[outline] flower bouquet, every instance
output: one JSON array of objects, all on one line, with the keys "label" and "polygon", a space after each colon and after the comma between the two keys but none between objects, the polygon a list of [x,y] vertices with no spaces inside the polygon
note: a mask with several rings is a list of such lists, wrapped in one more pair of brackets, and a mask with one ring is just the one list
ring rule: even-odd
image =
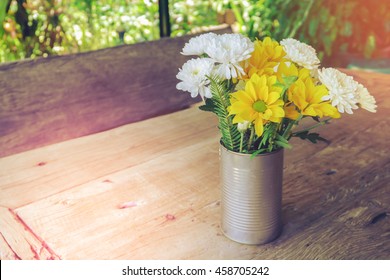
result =
[{"label": "flower bouquet", "polygon": [[[256,244],[268,242],[280,232],[281,181],[283,165],[283,148],[290,148],[289,140],[294,136],[314,142],[326,140],[318,134],[310,131],[316,127],[327,124],[334,118],[340,118],[341,113],[352,114],[355,109],[362,108],[372,112],[376,112],[376,102],[365,87],[349,76],[333,68],[319,68],[320,62],[314,49],[310,46],[291,38],[283,40],[279,43],[269,38],[253,41],[239,34],[230,34],[218,35],[209,33],[192,38],[185,45],[182,51],[183,55],[199,56],[187,61],[179,71],[177,89],[190,92],[192,98],[200,95],[204,103],[199,109],[215,113],[218,118],[221,135],[221,176],[223,191],[222,207],[223,213],[223,230],[230,238],[245,243]],[[311,118],[314,124],[305,129],[295,130],[300,121],[306,118]],[[272,224],[276,225],[269,234],[264,233],[264,228],[270,229]],[[265,212],[261,217],[252,213]],[[252,173],[258,174],[259,178],[253,178]],[[279,166],[277,173],[272,166]],[[262,162],[256,163],[255,158],[259,158]],[[260,219],[263,229],[258,228]],[[247,192],[242,190],[249,186]],[[259,233],[254,239],[255,232]]]},{"label": "flower bouquet", "polygon": [[[191,39],[183,48],[182,54],[201,56],[187,61],[176,76],[180,81],[177,85],[177,89],[190,92],[192,97],[201,96],[205,103],[200,109],[213,112],[218,116],[220,130],[222,135],[221,142],[229,150],[244,153],[256,154],[273,151],[282,147],[289,147],[288,141],[292,137],[298,137],[315,142],[323,139],[316,133],[308,132],[319,125],[328,124],[330,118],[339,118],[341,113],[353,114],[352,110],[360,107],[372,112],[376,110],[375,99],[369,93],[366,88],[351,77],[333,68],[319,68],[320,62],[316,55],[316,51],[310,46],[291,38],[283,40],[279,43],[268,38],[252,42],[247,38],[238,34],[229,34],[219,35],[208,33]],[[302,131],[294,132],[292,130],[302,119],[310,116],[318,124]],[[329,117],[321,122],[321,117]]]}]

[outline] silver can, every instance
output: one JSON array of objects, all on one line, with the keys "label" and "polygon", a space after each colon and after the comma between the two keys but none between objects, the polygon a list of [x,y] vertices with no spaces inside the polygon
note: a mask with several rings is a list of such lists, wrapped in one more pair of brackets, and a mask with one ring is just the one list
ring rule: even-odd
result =
[{"label": "silver can", "polygon": [[220,148],[220,174],[222,193],[221,208],[222,206],[222,229],[224,234],[229,238],[237,242],[247,244],[265,244],[275,239],[280,235],[282,228],[281,210],[282,204],[283,156],[284,150],[282,149],[270,153],[258,155],[254,157],[248,154],[243,154],[230,151],[221,145]]}]

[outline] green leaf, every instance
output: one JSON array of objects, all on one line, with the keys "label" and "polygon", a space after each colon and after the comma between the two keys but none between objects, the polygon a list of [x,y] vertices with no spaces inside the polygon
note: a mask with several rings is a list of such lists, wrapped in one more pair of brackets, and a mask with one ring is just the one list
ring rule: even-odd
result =
[{"label": "green leaf", "polygon": [[312,19],[309,24],[309,34],[311,37],[315,37],[317,32],[317,29],[319,24],[319,20],[317,19]]},{"label": "green leaf", "polygon": [[231,3],[231,7],[238,23],[239,23],[241,27],[245,23],[243,17],[241,15],[242,13],[237,6],[232,0]]},{"label": "green leaf", "polygon": [[343,28],[341,28],[340,33],[342,36],[349,37],[352,35],[353,31],[353,27],[351,22],[350,21],[346,21],[343,26]]},{"label": "green leaf", "polygon": [[256,139],[254,143],[253,148],[258,149],[265,149],[270,152],[274,149],[273,145],[277,132],[278,125],[277,123],[269,122],[264,127],[264,131],[261,137]]},{"label": "green leaf", "polygon": [[8,1],[6,0],[1,0],[0,3],[0,35],[2,35],[4,31],[3,26],[3,25],[5,18],[6,14],[6,10],[8,3]]},{"label": "green leaf", "polygon": [[267,151],[268,150],[264,148],[262,149],[257,150],[251,154],[251,158],[253,158],[258,155],[262,153]]},{"label": "green leaf", "polygon": [[319,123],[320,121],[319,117],[317,115],[316,117],[312,117],[313,120]]},{"label": "green leaf", "polygon": [[285,138],[281,135],[277,134],[276,138],[275,143],[276,144],[281,147],[284,148],[289,148],[290,150],[291,146],[286,138]]},{"label": "green leaf", "polygon": [[200,110],[205,111],[214,112],[215,110],[215,106],[213,100],[209,98],[207,98],[204,105],[201,105],[199,108]]},{"label": "green leaf", "polygon": [[286,76],[282,78],[284,79],[283,80],[286,87],[289,88],[298,78],[298,76]]},{"label": "green leaf", "polygon": [[230,115],[227,109],[230,105],[230,87],[228,81],[222,81],[217,77],[208,77],[210,81],[210,89],[212,96],[213,108],[209,103],[205,105],[207,109],[211,109],[217,115],[219,122],[219,127],[221,134],[221,140],[224,146],[229,150],[238,152],[240,147],[241,135],[237,128],[237,125],[232,124],[233,117],[234,116]]},{"label": "green leaf", "polygon": [[289,144],[287,144],[281,141],[276,140],[275,143],[276,144],[280,147],[285,148],[291,149],[293,147]]},{"label": "green leaf", "polygon": [[364,49],[364,55],[366,58],[370,58],[376,47],[376,43],[375,36],[371,35],[369,36],[368,36]]},{"label": "green leaf", "polygon": [[284,84],[278,81],[273,85],[276,86],[284,88],[286,86]]},{"label": "green leaf", "polygon": [[309,131],[305,131],[298,133],[293,136],[299,137],[299,138],[304,140],[308,140],[313,143],[317,143],[318,141],[329,142],[328,140],[318,135],[320,134],[316,133],[309,133]]},{"label": "green leaf", "polygon": [[333,42],[329,35],[325,35],[324,37],[323,35],[323,41],[326,55],[329,56],[331,55],[332,50],[332,46]]}]

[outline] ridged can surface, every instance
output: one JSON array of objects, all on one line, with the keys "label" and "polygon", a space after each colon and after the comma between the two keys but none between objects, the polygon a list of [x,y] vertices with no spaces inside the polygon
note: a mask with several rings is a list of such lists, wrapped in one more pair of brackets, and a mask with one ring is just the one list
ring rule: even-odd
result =
[{"label": "ridged can surface", "polygon": [[283,170],[283,149],[270,153],[256,156],[251,158],[251,155],[232,152],[220,145],[220,168],[222,195],[221,205],[222,209],[222,230],[227,237],[235,241],[246,244],[265,244],[277,238],[281,232],[282,228],[281,214]]}]

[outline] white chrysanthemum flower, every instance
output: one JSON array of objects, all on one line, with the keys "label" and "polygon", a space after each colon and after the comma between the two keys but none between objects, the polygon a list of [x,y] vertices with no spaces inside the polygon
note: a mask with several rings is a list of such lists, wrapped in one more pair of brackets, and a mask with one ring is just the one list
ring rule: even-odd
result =
[{"label": "white chrysanthemum flower", "polygon": [[214,33],[206,33],[208,34],[203,34],[196,37],[190,39],[188,43],[186,43],[181,53],[181,54],[186,55],[197,55],[199,56],[205,53],[206,46],[208,45],[214,40],[218,37],[218,35]]},{"label": "white chrysanthemum flower", "polygon": [[176,88],[180,90],[187,91],[191,93],[191,97],[195,98],[199,94],[204,100],[204,97],[208,98],[212,97],[210,90],[208,86],[210,82],[206,76],[210,76],[214,66],[214,62],[207,58],[199,58],[195,59],[192,59],[186,62],[179,71],[179,72],[176,76],[176,78],[182,81],[177,84]]},{"label": "white chrysanthemum flower", "polygon": [[224,34],[218,36],[216,40],[211,41],[211,42],[206,48],[206,54],[217,63],[216,68],[216,74],[223,78],[229,79],[238,77],[245,74],[243,69],[239,63],[249,58],[254,50],[254,44],[247,38],[239,34]]},{"label": "white chrysanthemum flower", "polygon": [[353,114],[352,109],[358,109],[357,105],[358,99],[356,92],[359,84],[352,77],[345,74],[336,69],[332,68],[324,68],[318,71],[319,77],[319,81],[326,86],[329,91],[328,95],[323,97],[323,100],[330,100],[332,105],[336,107],[340,113],[348,112],[346,113]]},{"label": "white chrysanthemum flower", "polygon": [[249,121],[245,121],[241,123],[239,123],[237,124],[237,128],[240,133],[243,133],[248,130],[250,123]]},{"label": "white chrysanthemum flower", "polygon": [[292,38],[283,39],[280,43],[286,53],[286,58],[296,63],[301,66],[310,70],[318,68],[320,61],[317,56],[314,48],[307,44]]},{"label": "white chrysanthemum flower", "polygon": [[358,100],[357,102],[360,107],[370,112],[371,112],[375,113],[377,107],[375,98],[373,97],[363,85],[359,84],[357,90]]}]

